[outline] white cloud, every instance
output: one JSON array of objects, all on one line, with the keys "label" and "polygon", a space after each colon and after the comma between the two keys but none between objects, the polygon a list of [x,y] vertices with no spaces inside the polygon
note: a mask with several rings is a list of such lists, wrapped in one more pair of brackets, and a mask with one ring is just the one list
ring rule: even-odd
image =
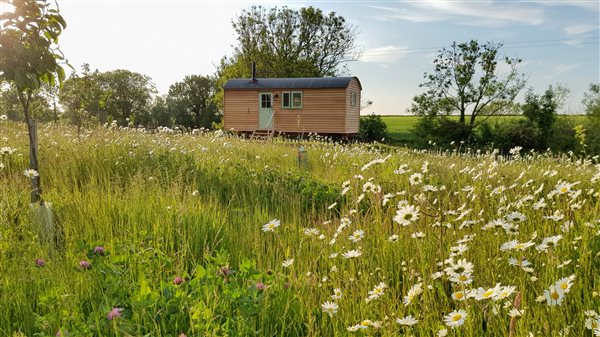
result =
[{"label": "white cloud", "polygon": [[581,24],[576,24],[569,26],[565,27],[564,30],[568,35],[575,35],[585,33],[599,29],[598,25],[587,24],[585,23],[579,23]]},{"label": "white cloud", "polygon": [[388,45],[374,48],[369,48],[364,51],[359,59],[360,62],[369,63],[375,63],[388,64],[396,62],[406,55],[408,48],[401,46]]},{"label": "white cloud", "polygon": [[585,9],[589,10],[598,11],[600,7],[600,3],[596,0],[529,0],[528,2],[540,5],[549,6],[561,6],[576,7]]},{"label": "white cloud", "polygon": [[402,3],[412,8],[388,7],[372,6],[372,8],[378,9],[386,12],[378,17],[382,20],[404,20],[414,22],[452,21],[458,24],[491,27],[497,27],[517,24],[536,25],[543,23],[544,19],[544,11],[540,8],[535,8],[529,5],[518,2],[469,1],[437,0],[417,2],[415,1]]}]

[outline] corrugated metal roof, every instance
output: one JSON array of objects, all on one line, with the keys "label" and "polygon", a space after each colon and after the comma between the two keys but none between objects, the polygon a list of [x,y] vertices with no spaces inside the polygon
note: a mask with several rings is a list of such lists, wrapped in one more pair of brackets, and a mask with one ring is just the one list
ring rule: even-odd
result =
[{"label": "corrugated metal roof", "polygon": [[363,89],[357,77],[315,77],[313,78],[259,78],[254,82],[250,79],[231,79],[224,85],[223,89],[302,89],[325,88],[346,88],[352,79],[356,78],[359,84],[359,88]]}]

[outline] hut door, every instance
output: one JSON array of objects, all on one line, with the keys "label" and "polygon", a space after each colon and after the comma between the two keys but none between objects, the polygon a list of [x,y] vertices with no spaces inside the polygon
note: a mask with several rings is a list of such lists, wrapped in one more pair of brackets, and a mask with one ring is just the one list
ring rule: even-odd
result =
[{"label": "hut door", "polygon": [[273,99],[272,93],[259,93],[259,129],[269,129],[272,127],[273,123],[272,117],[273,113],[272,104],[272,97]]}]

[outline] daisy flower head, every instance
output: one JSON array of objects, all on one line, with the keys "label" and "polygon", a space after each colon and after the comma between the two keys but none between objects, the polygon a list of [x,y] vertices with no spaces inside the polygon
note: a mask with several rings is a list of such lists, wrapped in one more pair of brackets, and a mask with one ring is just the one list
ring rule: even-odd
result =
[{"label": "daisy flower head", "polygon": [[331,297],[332,300],[338,300],[342,298],[342,292],[340,288],[336,288],[333,290],[334,294]]},{"label": "daisy flower head", "polygon": [[506,218],[507,220],[513,222],[521,222],[525,220],[527,220],[526,219],[525,215],[519,212],[512,212],[508,214],[507,213]]},{"label": "daisy flower head", "polygon": [[475,299],[479,301],[487,299],[491,299],[496,300],[497,296],[500,291],[502,287],[501,287],[500,283],[497,283],[496,286],[488,289],[480,288],[477,289],[474,294],[475,295]]},{"label": "daisy flower head", "polygon": [[419,295],[423,293],[422,284],[423,283],[420,283],[413,285],[409,290],[407,294],[403,299],[403,302],[405,306],[407,306],[411,304]]},{"label": "daisy flower head", "polygon": [[572,184],[562,181],[559,181],[559,182],[555,187],[554,193],[559,195],[567,193],[571,190]]},{"label": "daisy flower head", "polygon": [[455,328],[463,325],[467,317],[467,312],[462,309],[460,309],[452,312],[445,316],[444,317],[444,321],[446,325],[454,329]]},{"label": "daisy flower head", "polygon": [[414,173],[409,177],[409,181],[410,185],[418,185],[422,183],[423,179],[423,175],[420,173]]},{"label": "daisy flower head", "polygon": [[418,323],[418,320],[416,319],[411,315],[401,318],[397,318],[396,320],[396,324],[397,323],[404,326],[410,326],[414,325]]},{"label": "daisy flower head", "polygon": [[350,250],[344,253],[343,252],[343,257],[347,259],[354,258],[358,257],[362,255],[362,252],[359,250]]},{"label": "daisy flower head", "polygon": [[551,285],[548,290],[544,290],[544,298],[549,306],[553,306],[560,305],[562,302],[564,297],[564,293],[560,287],[558,289],[555,285]]},{"label": "daisy flower head", "polygon": [[334,302],[327,301],[322,304],[322,311],[326,313],[331,317],[333,317],[334,314],[336,314],[339,308],[338,304]]},{"label": "daisy flower head", "polygon": [[349,240],[355,243],[361,240],[364,236],[364,231],[362,230],[355,230],[352,235],[349,236]]},{"label": "daisy flower head", "polygon": [[461,301],[465,300],[466,296],[465,292],[463,291],[459,291],[452,293],[452,295],[451,295],[454,300]]},{"label": "daisy flower head", "polygon": [[570,290],[572,286],[574,279],[575,279],[575,275],[574,274],[568,277],[562,278],[555,283],[555,287],[560,289],[563,293],[568,293]]},{"label": "daisy flower head", "polygon": [[32,179],[39,176],[39,172],[33,169],[26,169],[23,173],[27,178],[31,178]]},{"label": "daisy flower head", "polygon": [[394,221],[403,226],[408,226],[413,222],[419,219],[419,212],[420,210],[418,206],[408,205],[401,207],[397,210],[396,214],[393,219]]},{"label": "daisy flower head", "polygon": [[366,301],[369,302],[378,298],[382,296],[387,286],[384,282],[381,282],[372,289],[374,290],[369,291],[368,294]]},{"label": "daisy flower head", "polygon": [[265,232],[274,232],[276,228],[280,226],[280,220],[276,219],[272,219],[262,227],[262,231]]}]

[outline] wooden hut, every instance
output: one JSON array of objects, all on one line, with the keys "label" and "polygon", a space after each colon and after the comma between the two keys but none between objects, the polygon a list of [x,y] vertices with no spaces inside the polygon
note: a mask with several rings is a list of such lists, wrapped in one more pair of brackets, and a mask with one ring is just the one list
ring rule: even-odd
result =
[{"label": "wooden hut", "polygon": [[357,77],[290,78],[256,78],[250,79],[231,79],[224,86],[224,129],[269,136],[277,133],[298,134],[311,132],[326,135],[338,135],[344,137],[358,133],[359,127],[360,103],[362,87]]}]

